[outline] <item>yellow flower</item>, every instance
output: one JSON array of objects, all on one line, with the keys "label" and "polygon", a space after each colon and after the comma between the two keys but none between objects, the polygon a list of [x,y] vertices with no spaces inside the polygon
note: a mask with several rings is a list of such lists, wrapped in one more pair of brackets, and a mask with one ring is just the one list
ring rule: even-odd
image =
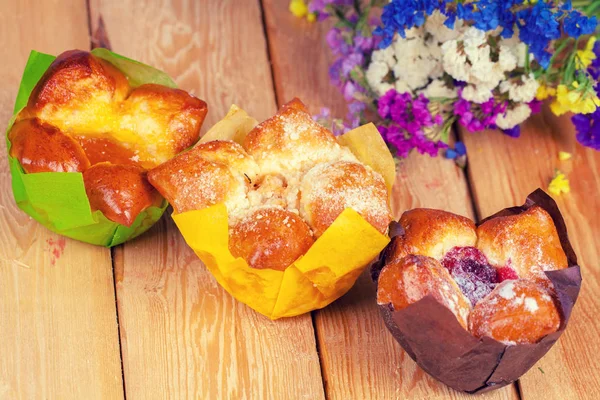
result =
[{"label": "yellow flower", "polygon": [[572,154],[568,152],[563,151],[559,151],[558,157],[560,161],[564,161],[568,160],[572,158]]},{"label": "yellow flower", "polygon": [[289,6],[289,11],[295,16],[299,18],[302,18],[308,15],[308,7],[305,1],[303,0],[291,0]]},{"label": "yellow flower", "polygon": [[573,85],[574,90],[569,90],[566,85],[562,84],[558,86],[556,93],[556,98],[550,106],[553,113],[559,116],[570,111],[577,114],[588,114],[594,112],[599,105],[600,107],[600,100],[594,90],[578,90],[579,86],[578,82],[573,82],[572,87]]},{"label": "yellow flower", "polygon": [[556,89],[552,87],[546,86],[547,85],[543,83],[542,82],[538,88],[536,95],[537,100],[544,100],[550,97],[554,97],[556,93]]},{"label": "yellow flower", "polygon": [[291,0],[289,6],[289,11],[295,16],[299,18],[306,18],[308,22],[312,22],[316,21],[316,13],[308,13],[308,6],[305,0]]},{"label": "yellow flower", "polygon": [[549,184],[548,189],[549,192],[555,195],[559,195],[563,193],[570,193],[570,186],[568,178],[566,178],[565,174],[557,170],[554,177]]},{"label": "yellow flower", "polygon": [[576,63],[578,69],[586,69],[592,62],[592,61],[596,59],[596,56],[593,50],[596,41],[596,37],[592,36],[588,41],[585,49],[581,50],[577,50],[576,55]]}]

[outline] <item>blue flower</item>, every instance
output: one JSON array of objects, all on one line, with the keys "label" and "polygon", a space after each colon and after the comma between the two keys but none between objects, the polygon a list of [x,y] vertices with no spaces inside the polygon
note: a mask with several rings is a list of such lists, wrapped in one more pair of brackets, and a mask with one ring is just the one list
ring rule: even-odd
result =
[{"label": "blue flower", "polygon": [[454,149],[447,149],[445,153],[445,157],[448,159],[456,159],[462,156],[466,155],[466,147],[463,142],[459,141],[455,143]]},{"label": "blue flower", "polygon": [[551,41],[557,39],[561,36],[560,25],[558,18],[560,17],[559,13],[552,10],[551,5],[539,0],[534,6],[523,10],[517,13],[517,17],[519,21],[520,35],[521,41],[528,45],[530,50],[544,69],[548,67],[551,55],[546,49]]},{"label": "blue flower", "polygon": [[382,26],[377,28],[373,34],[383,37],[378,48],[386,48],[391,44],[395,33],[398,33],[401,37],[405,38],[405,31],[411,28],[422,26],[425,22],[427,16],[437,9],[445,13],[446,3],[453,1],[447,0],[393,0],[383,8],[383,12],[381,18]]},{"label": "blue flower", "polygon": [[577,131],[576,138],[583,145],[592,148],[596,150],[600,150],[600,107],[594,113],[588,114],[577,114],[572,117],[572,121]]},{"label": "blue flower", "polygon": [[508,136],[513,138],[517,138],[519,137],[521,133],[521,129],[520,125],[517,125],[512,128],[503,130],[502,131],[503,133]]},{"label": "blue flower", "polygon": [[577,38],[583,35],[591,34],[595,31],[597,24],[597,20],[595,16],[590,18],[575,11],[570,13],[565,17],[564,24],[564,30],[569,36]]}]

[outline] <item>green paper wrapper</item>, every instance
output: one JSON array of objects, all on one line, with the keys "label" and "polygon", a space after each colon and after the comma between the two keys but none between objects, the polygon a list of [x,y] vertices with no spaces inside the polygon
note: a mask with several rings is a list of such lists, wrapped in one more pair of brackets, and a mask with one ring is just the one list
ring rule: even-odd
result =
[{"label": "green paper wrapper", "polygon": [[[141,234],[150,228],[160,218],[169,204],[164,200],[160,207],[152,206],[140,213],[132,225],[128,227],[109,220],[99,211],[92,211],[85,190],[82,173],[53,172],[26,174],[17,159],[11,157],[9,152],[9,163],[12,180],[12,188],[17,205],[30,216],[52,231],[71,238],[92,244],[110,247],[120,244]],[[175,88],[175,83],[167,74],[149,66],[127,58],[102,48],[92,50],[92,54],[109,62],[126,75],[131,86],[136,87],[149,82]],[[56,57],[32,51],[25,68],[17,96],[13,113],[6,132],[7,149],[10,153],[10,144],[8,133],[12,127],[17,115],[27,104],[29,97],[35,86]]]}]

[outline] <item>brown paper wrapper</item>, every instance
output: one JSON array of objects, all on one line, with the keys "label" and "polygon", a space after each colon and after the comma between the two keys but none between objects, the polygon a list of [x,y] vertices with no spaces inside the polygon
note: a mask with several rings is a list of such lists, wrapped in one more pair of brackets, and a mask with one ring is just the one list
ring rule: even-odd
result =
[{"label": "brown paper wrapper", "polygon": [[[391,305],[379,305],[386,325],[394,337],[414,361],[425,371],[433,377],[456,390],[471,393],[479,393],[500,388],[515,381],[532,367],[552,346],[566,329],[572,309],[577,299],[582,280],[576,256],[569,241],[564,220],[554,200],[540,188],[528,196],[524,205],[505,209],[485,219],[481,223],[495,217],[518,214],[535,205],[542,207],[550,214],[557,229],[562,246],[568,260],[568,268],[557,271],[545,272],[554,285],[562,317],[561,325],[558,331],[545,337],[535,344],[506,345],[490,338],[476,338],[462,328],[451,311],[429,296],[399,311],[394,311]],[[381,254],[379,259],[371,268],[373,280],[377,282],[378,277],[389,256],[395,239],[393,240]],[[390,236],[394,237],[402,234],[402,229],[399,224],[395,223],[390,227]]]}]

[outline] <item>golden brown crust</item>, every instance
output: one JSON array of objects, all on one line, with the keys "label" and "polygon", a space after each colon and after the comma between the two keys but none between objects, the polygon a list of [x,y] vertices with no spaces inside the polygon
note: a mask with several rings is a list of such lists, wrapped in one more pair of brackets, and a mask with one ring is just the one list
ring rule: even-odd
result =
[{"label": "golden brown crust", "polygon": [[38,119],[29,119],[14,123],[9,135],[11,145],[10,154],[17,159],[26,173],[49,172],[81,172],[90,166],[90,162],[81,146],[72,138],[50,125],[43,123]]},{"label": "golden brown crust", "polygon": [[560,315],[550,294],[545,288],[533,281],[524,279],[508,280],[501,283],[484,299],[475,306],[469,318],[470,331],[477,337],[489,336],[499,341],[512,344],[535,343],[545,336],[557,331],[560,325]]},{"label": "golden brown crust", "polygon": [[[113,134],[122,142],[131,142],[130,146],[139,150],[141,159],[152,161],[155,165],[166,161],[190,146],[196,142],[199,136],[201,126],[207,113],[207,106],[205,102],[190,95],[185,91],[154,84],[147,84],[134,89],[123,104],[120,113],[120,124]],[[152,144],[144,151],[144,146],[137,146],[138,142]]]},{"label": "golden brown crust", "polygon": [[466,217],[440,210],[417,208],[404,212],[399,221],[405,232],[403,236],[397,238],[393,258],[401,258],[411,254],[423,255],[441,260],[448,251],[454,247],[461,247],[474,246],[477,240],[475,223]]},{"label": "golden brown crust", "polygon": [[63,107],[81,111],[90,107],[90,103],[98,104],[96,102],[104,104],[123,101],[129,92],[129,85],[126,77],[117,69],[109,63],[92,55],[88,52],[76,50],[71,50],[60,54],[52,63],[46,71],[32,92],[28,104],[29,109],[34,113],[43,117],[47,122],[52,122],[54,113],[58,108]]},{"label": "golden brown crust", "polygon": [[205,208],[222,202],[229,203],[228,211],[238,208],[247,208],[246,194],[250,186],[250,176],[256,176],[256,167],[252,160],[245,152],[241,146],[231,141],[220,141],[203,143],[157,167],[148,172],[148,178],[150,182],[173,206],[177,213]]},{"label": "golden brown crust", "polygon": [[385,233],[392,218],[391,211],[388,204],[388,195],[384,180],[381,176],[359,163],[341,161],[333,163],[319,164],[308,172],[302,180],[300,191],[300,214],[309,224],[318,238],[346,208],[351,208],[357,212],[380,232]]},{"label": "golden brown crust", "polygon": [[[94,209],[106,210],[107,218],[130,225],[138,214],[131,214],[141,204],[149,204],[147,199],[156,193],[139,173],[139,167],[148,168],[168,159],[195,142],[199,137],[201,125],[207,112],[206,103],[180,90],[152,84],[144,85],[132,90],[125,75],[108,62],[84,51],[72,50],[59,55],[49,67],[33,90],[26,108],[20,112],[9,136],[11,143],[11,154],[18,159],[26,172],[83,172],[87,191]],[[121,188],[121,184],[132,184],[130,188]],[[129,200],[123,196],[133,196]]]},{"label": "golden brown crust", "polygon": [[515,215],[493,218],[478,227],[477,231],[479,240],[477,246],[486,256],[492,265],[498,267],[508,266],[515,270],[519,277],[524,278],[543,275],[543,271],[551,271],[566,268],[568,264],[566,256],[561,246],[557,231],[551,218],[547,212],[538,206],[534,206],[519,214]]},{"label": "golden brown crust", "polygon": [[130,165],[141,167],[138,156],[132,150],[125,147],[111,138],[90,138],[83,136],[75,136],[74,139],[80,144],[89,160],[92,165],[103,162],[109,162],[113,164]]},{"label": "golden brown crust", "polygon": [[108,219],[126,226],[131,226],[140,212],[157,202],[157,194],[153,187],[149,184],[142,169],[134,166],[115,165],[106,162],[97,164],[89,168],[83,173],[83,177],[87,195],[89,199],[92,210],[100,210]]},{"label": "golden brown crust", "polygon": [[236,257],[241,257],[246,260],[251,267],[259,269],[273,269],[283,271],[309,249],[314,242],[309,226],[297,215],[288,211],[273,207],[269,207],[252,211],[239,221],[230,231],[230,238],[229,247],[232,254]]},{"label": "golden brown crust", "polygon": [[206,103],[181,90],[153,84],[146,84],[132,90],[124,74],[109,63],[87,52],[69,51],[58,56],[35,87],[29,99],[28,106],[19,114],[19,120],[37,117],[70,135],[101,139],[108,139],[118,142],[134,153],[140,165],[149,168],[162,163],[193,144],[198,139],[201,126],[207,112]]},{"label": "golden brown crust", "polygon": [[286,175],[290,172],[295,173],[306,171],[319,163],[336,161],[341,160],[356,161],[354,155],[347,149],[338,144],[333,133],[314,121],[301,100],[295,99],[281,107],[277,114],[256,126],[246,137],[244,145],[249,154],[253,156],[265,174],[280,173]]},{"label": "golden brown crust", "polygon": [[378,278],[377,301],[379,305],[391,304],[395,310],[400,310],[420,300],[429,294],[452,312],[463,327],[467,330],[467,320],[471,307],[470,303],[461,291],[446,269],[436,260],[425,256],[411,255],[388,263],[382,270]]}]

